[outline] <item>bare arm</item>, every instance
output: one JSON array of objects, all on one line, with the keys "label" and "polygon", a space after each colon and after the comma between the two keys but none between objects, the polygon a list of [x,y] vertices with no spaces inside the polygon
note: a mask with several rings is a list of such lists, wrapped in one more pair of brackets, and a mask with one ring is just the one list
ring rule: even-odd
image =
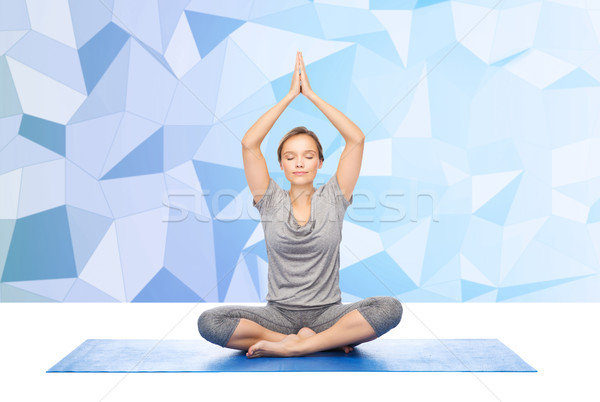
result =
[{"label": "bare arm", "polygon": [[242,149],[244,169],[249,188],[253,196],[254,200],[258,203],[267,189],[270,178],[265,160],[260,149],[260,145],[279,117],[295,97],[300,93],[299,72],[299,59],[297,53],[296,64],[292,81],[292,85],[289,93],[274,106],[266,112],[251,126],[242,139]]},{"label": "bare arm", "polygon": [[300,53],[301,61],[300,65],[301,83],[301,92],[318,107],[344,138],[346,145],[340,157],[336,174],[339,185],[347,200],[349,200],[352,194],[360,173],[364,146],[364,141],[365,137],[361,130],[346,116],[340,111],[326,102],[312,91],[305,72],[303,59]]}]

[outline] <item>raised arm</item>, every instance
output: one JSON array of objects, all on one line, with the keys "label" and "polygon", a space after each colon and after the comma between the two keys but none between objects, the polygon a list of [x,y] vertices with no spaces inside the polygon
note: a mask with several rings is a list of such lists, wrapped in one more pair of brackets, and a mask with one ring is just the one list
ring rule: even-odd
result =
[{"label": "raised arm", "polygon": [[291,88],[287,95],[274,106],[266,112],[251,126],[242,139],[242,147],[243,161],[246,179],[250,190],[256,203],[258,203],[268,188],[270,178],[265,160],[260,149],[260,145],[279,117],[295,97],[300,93],[299,62],[299,56],[297,52],[296,61]]},{"label": "raised arm", "polygon": [[345,147],[340,157],[336,174],[338,183],[345,197],[349,201],[359,176],[361,167],[365,137],[361,130],[346,116],[340,111],[323,100],[312,91],[305,70],[301,52],[300,54],[301,93],[315,104],[340,133],[343,137],[346,143]]}]

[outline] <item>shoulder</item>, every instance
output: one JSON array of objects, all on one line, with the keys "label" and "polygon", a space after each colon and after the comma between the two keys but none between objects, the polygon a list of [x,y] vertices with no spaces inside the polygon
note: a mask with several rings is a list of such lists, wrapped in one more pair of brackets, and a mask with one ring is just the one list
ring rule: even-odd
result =
[{"label": "shoulder", "polygon": [[253,198],[252,205],[255,207],[260,211],[261,211],[271,205],[275,205],[280,202],[286,197],[286,193],[272,177],[269,178],[269,184],[265,192],[257,203]]},{"label": "shoulder", "polygon": [[320,195],[336,205],[341,205],[344,209],[348,207],[352,202],[353,196],[350,197],[350,200],[346,199],[339,185],[335,172],[327,181],[325,184],[318,188],[317,192],[320,192]]}]

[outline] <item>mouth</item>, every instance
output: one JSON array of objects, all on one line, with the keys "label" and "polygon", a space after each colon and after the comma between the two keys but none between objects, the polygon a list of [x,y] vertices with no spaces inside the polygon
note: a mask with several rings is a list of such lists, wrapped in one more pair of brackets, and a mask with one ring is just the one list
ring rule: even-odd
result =
[{"label": "mouth", "polygon": [[307,174],[307,172],[293,172],[294,175],[302,175]]}]

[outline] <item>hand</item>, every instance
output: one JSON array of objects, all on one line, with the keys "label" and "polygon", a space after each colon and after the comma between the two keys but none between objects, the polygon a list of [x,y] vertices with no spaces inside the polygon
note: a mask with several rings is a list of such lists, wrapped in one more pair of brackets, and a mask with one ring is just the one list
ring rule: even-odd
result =
[{"label": "hand", "polygon": [[294,97],[295,97],[301,92],[300,79],[300,55],[299,57],[300,52],[296,52],[296,61],[294,71],[294,73],[292,77],[291,87],[289,93]]},{"label": "hand", "polygon": [[300,66],[300,90],[302,94],[308,97],[312,94],[314,93],[311,88],[310,85],[305,69],[302,53],[303,52],[299,52]]}]

